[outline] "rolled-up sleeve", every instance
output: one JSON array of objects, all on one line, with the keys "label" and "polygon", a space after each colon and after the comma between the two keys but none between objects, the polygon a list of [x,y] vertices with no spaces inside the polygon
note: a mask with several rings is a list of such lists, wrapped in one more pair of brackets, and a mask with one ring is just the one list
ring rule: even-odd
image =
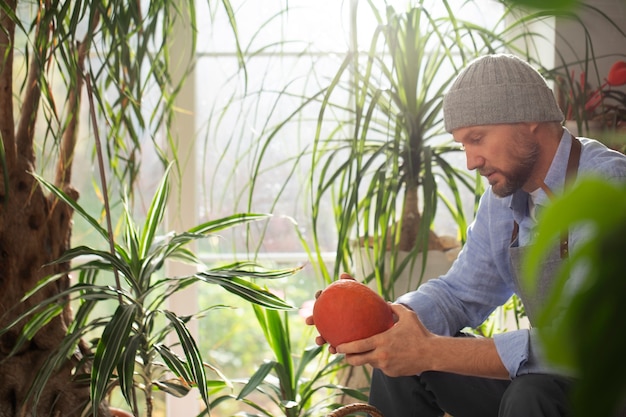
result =
[{"label": "rolled-up sleeve", "polygon": [[497,351],[504,365],[508,371],[511,379],[521,375],[535,373],[542,373],[559,374],[567,376],[571,376],[566,370],[550,365],[545,359],[540,339],[536,329],[519,329],[521,330],[511,331],[494,335],[494,340]]},{"label": "rolled-up sleeve", "polygon": [[528,330],[524,329],[494,335],[494,340],[496,347],[498,353],[511,378],[515,378],[522,367],[528,363],[530,354],[530,335]]}]

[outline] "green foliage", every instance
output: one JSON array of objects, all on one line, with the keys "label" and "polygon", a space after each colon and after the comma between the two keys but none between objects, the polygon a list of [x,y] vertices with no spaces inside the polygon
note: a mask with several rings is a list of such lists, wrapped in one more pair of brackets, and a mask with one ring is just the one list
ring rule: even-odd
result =
[{"label": "green foliage", "polygon": [[[334,397],[343,393],[365,401],[365,395],[359,391],[338,385],[329,382],[332,375],[345,366],[342,355],[338,355],[333,358],[328,358],[324,346],[307,346],[301,351],[297,350],[299,345],[293,341],[290,331],[289,315],[285,312],[270,310],[258,305],[253,305],[254,312],[265,337],[267,343],[273,353],[274,358],[261,364],[251,377],[242,381],[234,381],[244,385],[237,395],[226,395],[214,401],[232,399],[239,401],[251,407],[257,412],[242,414],[250,417],[271,416],[300,417],[321,415],[323,411],[336,406],[333,402]],[[272,404],[280,412],[278,414],[267,404]],[[261,397],[252,395],[257,392]]]},{"label": "green foliage", "polygon": [[[530,288],[546,252],[561,233],[582,226],[589,235],[571,255],[559,272],[554,288],[542,313],[537,327],[545,345],[548,359],[558,366],[564,367],[578,376],[573,395],[576,416],[601,415],[613,415],[626,398],[626,366],[623,360],[626,344],[624,340],[626,308],[623,299],[626,290],[624,249],[626,245],[626,186],[610,183],[603,179],[587,178],[558,198],[543,212],[539,221],[537,242],[531,249],[525,264],[525,277]],[[578,280],[574,291],[568,285],[574,279]]]},{"label": "green foliage", "polygon": [[[29,398],[36,402],[52,370],[74,350],[79,340],[86,336],[94,336],[94,350],[91,383],[92,412],[97,415],[98,405],[118,383],[127,404],[139,416],[138,393],[142,392],[151,416],[152,390],[159,390],[178,396],[187,394],[193,386],[197,387],[205,404],[209,406],[209,387],[215,388],[227,384],[224,380],[208,381],[205,369],[207,366],[198,347],[186,325],[194,316],[179,316],[166,308],[168,298],[192,284],[199,282],[219,285],[227,291],[248,301],[270,309],[291,309],[292,307],[276,296],[248,280],[252,278],[266,279],[283,278],[295,273],[300,269],[268,270],[248,262],[240,262],[204,269],[190,276],[178,277],[162,277],[160,271],[168,260],[176,260],[201,266],[201,262],[186,246],[192,242],[227,228],[266,218],[266,215],[248,214],[234,215],[199,225],[183,233],[160,236],[169,190],[169,169],[155,194],[145,222],[141,228],[134,224],[129,212],[125,211],[123,243],[114,243],[105,230],[74,201],[57,188],[39,177],[39,181],[59,198],[67,202],[115,247],[114,254],[84,246],[71,249],[55,262],[61,263],[79,261],[71,270],[79,273],[78,282],[57,295],[38,304],[1,331],[7,332],[24,318],[32,315],[14,351],[55,316],[62,313],[62,305],[71,302],[76,304],[75,319],[57,353],[49,358],[42,371],[31,387]],[[103,317],[91,314],[98,304],[111,302],[117,304],[114,314]],[[47,278],[25,296],[29,297],[60,277],[54,276]],[[111,277],[101,276],[107,271],[118,277],[116,282],[111,282]],[[173,352],[175,345],[182,349],[183,357]],[[166,338],[171,335],[175,341],[168,345]],[[177,376],[173,380],[168,372]]]},{"label": "green foliage", "polygon": [[499,307],[479,326],[475,328],[468,328],[466,331],[485,337],[492,337],[496,334],[528,327],[527,323],[524,320],[526,316],[523,304],[517,295],[513,295],[505,304]]},{"label": "green foliage", "polygon": [[[373,276],[363,278],[367,280],[375,279],[378,287],[387,299],[394,299],[394,281],[406,270],[419,277],[423,273],[427,259],[418,264],[415,257],[428,246],[430,231],[441,201],[457,223],[462,242],[468,223],[461,196],[464,190],[477,199],[483,190],[479,177],[451,164],[447,156],[461,151],[444,131],[442,111],[444,93],[467,62],[481,55],[497,52],[514,52],[529,57],[529,51],[518,48],[518,44],[530,45],[536,35],[525,27],[529,22],[542,20],[544,14],[529,15],[516,19],[512,10],[505,10],[505,16],[492,28],[485,28],[462,19],[447,1],[443,1],[444,11],[441,15],[434,15],[422,0],[405,11],[397,11],[390,7],[381,12],[375,2],[367,2],[378,23],[366,53],[349,52],[325,92],[318,118],[318,126],[313,145],[311,185],[313,206],[313,222],[316,227],[324,221],[316,208],[330,195],[333,200],[338,240],[336,260],[333,271],[323,270],[327,282],[341,272],[351,270],[354,256],[352,242],[358,238],[372,245]],[[346,91],[350,92],[348,103],[340,102]],[[401,260],[399,251],[409,251],[411,255]],[[510,17],[511,25],[503,24]]]}]

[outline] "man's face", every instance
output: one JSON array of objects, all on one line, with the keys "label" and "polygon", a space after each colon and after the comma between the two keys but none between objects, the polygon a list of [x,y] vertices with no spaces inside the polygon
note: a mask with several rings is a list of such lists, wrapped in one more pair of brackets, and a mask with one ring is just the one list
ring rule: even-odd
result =
[{"label": "man's face", "polygon": [[478,169],[479,173],[486,178],[492,187],[492,191],[498,196],[503,197],[510,195],[528,183],[539,156],[539,147],[531,133],[528,124],[520,123],[516,124],[507,124],[480,126],[457,129],[453,132],[454,140],[463,146],[466,154],[468,170]]}]

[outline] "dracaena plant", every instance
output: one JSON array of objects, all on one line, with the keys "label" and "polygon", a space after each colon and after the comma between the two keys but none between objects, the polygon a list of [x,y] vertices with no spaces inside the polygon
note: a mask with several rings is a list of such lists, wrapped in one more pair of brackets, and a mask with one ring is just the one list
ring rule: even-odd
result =
[{"label": "dracaena plant", "polygon": [[[363,278],[376,280],[379,291],[389,300],[395,297],[394,283],[403,271],[410,268],[414,271],[414,286],[418,285],[427,257],[421,262],[415,262],[419,253],[428,249],[442,248],[431,228],[441,203],[450,211],[460,230],[460,240],[464,241],[467,222],[462,199],[462,189],[477,197],[483,191],[481,182],[462,167],[455,166],[448,157],[461,150],[451,142],[451,137],[444,131],[442,109],[444,93],[467,62],[483,54],[514,51],[526,57],[527,52],[512,45],[513,34],[535,17],[526,16],[509,25],[504,25],[504,18],[511,13],[508,9],[500,22],[490,29],[463,20],[447,1],[441,3],[443,11],[436,15],[425,1],[419,1],[407,10],[398,11],[390,7],[381,12],[375,2],[368,2],[369,10],[377,19],[378,25],[365,52],[358,52],[357,41],[324,94],[318,119],[318,127],[312,150],[312,199],[316,205],[329,195],[333,198],[338,240],[335,268],[327,277],[338,276],[341,270],[351,270],[354,257],[354,240],[358,239],[371,247],[372,276]],[[313,224],[319,224],[318,211],[313,210]],[[349,91],[349,103],[343,104],[341,100]],[[409,253],[406,257],[399,257],[401,252]],[[523,36],[532,37],[527,29]]]},{"label": "dracaena plant", "polygon": [[[0,384],[0,410],[6,415],[80,415],[82,405],[89,402],[89,386],[80,377],[88,374],[95,378],[88,346],[81,338],[88,331],[97,332],[114,319],[130,343],[139,331],[143,309],[158,307],[168,293],[184,287],[186,280],[151,281],[155,290],[144,285],[158,275],[133,275],[161,269],[164,258],[185,255],[184,244],[196,234],[170,236],[161,241],[154,236],[156,226],[146,225],[147,234],[127,224],[127,239],[109,254],[82,248],[70,253],[74,211],[84,213],[75,202],[82,179],[89,184],[89,170],[80,172],[82,162],[90,162],[74,150],[90,150],[92,143],[81,119],[87,82],[94,90],[88,96],[98,102],[99,127],[107,126],[103,146],[107,155],[107,167],[100,167],[116,178],[110,188],[93,186],[98,195],[128,186],[128,200],[138,182],[142,155],[153,152],[165,167],[171,160],[162,147],[167,142],[169,156],[178,154],[174,110],[178,94],[195,62],[192,58],[170,66],[173,53],[182,50],[173,45],[173,34],[182,37],[186,50],[193,51],[196,44],[196,2],[87,0],[69,1],[44,0],[38,1],[0,0],[0,166],[0,232],[1,238],[0,325],[2,340],[0,351],[0,373],[11,384]],[[96,260],[75,271],[81,281],[72,286],[68,278],[69,262],[54,262],[64,255],[68,261],[81,252],[91,252]],[[102,364],[117,358],[102,348],[96,350],[101,374],[92,394],[97,404],[110,375]],[[88,317],[91,306],[102,304],[104,299],[117,300],[120,306],[115,316],[97,319]],[[191,356],[178,371],[191,381],[200,382],[201,369],[189,360],[198,358]],[[40,173],[68,198],[59,199],[60,192],[48,193],[31,173]],[[211,2],[228,13],[233,30],[236,26],[229,0]],[[101,281],[103,270],[117,271],[121,284]],[[118,332],[107,330],[103,345],[116,340]],[[76,322],[66,299],[76,300],[78,304]],[[46,276],[54,276],[48,285],[40,285],[37,291],[30,291]],[[89,207],[89,190],[83,187],[83,207]],[[156,334],[138,349],[152,349]],[[181,333],[185,328],[172,316],[168,317]],[[156,208],[150,220],[159,220],[162,208]],[[141,290],[155,298],[143,300]],[[191,29],[181,35],[180,26]],[[36,315],[28,322],[28,310]],[[93,230],[102,231],[93,220]],[[142,279],[142,286],[130,285]],[[128,384],[123,391],[133,393]],[[98,409],[106,415],[106,406]]]},{"label": "dracaena plant", "polygon": [[236,400],[246,405],[255,411],[241,414],[250,417],[270,417],[274,416],[295,417],[317,416],[325,414],[331,409],[337,407],[337,398],[343,394],[365,402],[368,397],[360,390],[331,382],[335,374],[346,366],[342,356],[329,357],[325,347],[310,344],[307,339],[299,342],[295,341],[290,329],[290,316],[288,312],[269,309],[257,304],[252,306],[260,327],[274,356],[272,359],[264,361],[250,378],[243,380],[232,380],[233,384],[242,385],[237,395],[227,394],[214,401],[219,402],[226,400]]},{"label": "dracaena plant", "polygon": [[[214,284],[252,303],[271,309],[290,309],[289,305],[275,295],[253,283],[250,278],[272,279],[293,275],[299,269],[268,270],[247,261],[206,268],[188,247],[190,243],[231,227],[263,219],[268,216],[248,213],[234,215],[206,222],[184,232],[160,235],[169,191],[169,168],[156,192],[143,226],[137,225],[126,207],[123,213],[124,232],[120,242],[116,242],[108,231],[69,196],[42,178],[40,182],[87,221],[113,248],[112,252],[81,246],[68,250],[56,263],[77,263],[69,271],[77,275],[76,283],[37,304],[2,330],[3,334],[30,316],[14,348],[15,352],[55,316],[62,314],[67,303],[74,304],[75,316],[64,338],[32,383],[27,399],[36,404],[50,374],[89,336],[93,346],[82,346],[85,360],[92,361],[90,371],[76,375],[90,385],[91,399],[90,411],[96,416],[101,403],[113,389],[118,387],[133,415],[152,416],[153,392],[160,391],[177,396],[184,396],[195,386],[205,405],[209,407],[209,390],[226,384],[218,369],[206,363],[186,325],[194,316],[181,316],[167,309],[168,298],[195,283]],[[199,272],[189,276],[169,277],[160,272],[170,259],[199,265]],[[59,279],[59,274],[47,278],[25,295],[24,299],[34,296],[38,291]],[[103,316],[90,314],[103,303],[116,305],[112,314]],[[213,370],[217,379],[209,380],[207,369]],[[180,347],[183,356],[175,353],[174,345]]]},{"label": "dracaena plant", "polygon": [[374,267],[369,279],[374,279],[380,292],[388,299],[395,299],[395,283],[399,276],[408,270],[414,278],[409,287],[397,290],[407,291],[419,285],[428,257],[417,262],[419,252],[438,247],[433,223],[443,205],[458,226],[460,241],[464,241],[469,216],[462,195],[472,197],[476,203],[483,190],[482,181],[450,158],[459,150],[443,127],[443,96],[460,71],[475,57],[492,53],[514,53],[541,67],[532,57],[532,48],[545,37],[532,26],[555,14],[570,18],[574,15],[559,11],[520,12],[514,5],[503,2],[503,17],[489,28],[462,19],[463,14],[448,1],[440,2],[442,11],[437,15],[428,1],[416,1],[406,10],[395,10],[391,6],[380,12],[378,3],[366,2],[378,23],[365,52],[360,52],[355,34],[353,52],[348,53],[332,81],[324,92],[312,149],[311,185],[314,227],[323,222],[315,208],[327,197],[332,196],[338,240],[334,270],[325,276],[330,280],[353,267],[355,239],[371,247],[368,256]]}]

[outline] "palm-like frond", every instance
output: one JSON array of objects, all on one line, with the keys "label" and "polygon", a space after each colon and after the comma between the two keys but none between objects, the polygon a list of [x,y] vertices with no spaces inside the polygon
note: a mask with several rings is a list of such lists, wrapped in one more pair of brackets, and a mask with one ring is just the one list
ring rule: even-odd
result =
[{"label": "palm-like frond", "polygon": [[[169,193],[169,170],[167,170],[155,194],[143,227],[134,223],[126,205],[124,235],[113,253],[84,246],[70,249],[54,263],[73,263],[71,270],[80,273],[79,282],[33,306],[8,325],[2,332],[8,331],[28,317],[28,321],[16,346],[16,350],[48,323],[63,312],[63,307],[66,302],[78,303],[76,310],[77,325],[69,329],[68,344],[64,344],[58,354],[49,358],[44,373],[33,383],[33,398],[37,399],[53,369],[71,353],[70,349],[88,332],[97,334],[91,376],[92,412],[96,414],[100,403],[109,392],[112,381],[117,380],[128,405],[135,409],[138,385],[148,385],[142,389],[145,395],[150,395],[151,386],[178,395],[188,391],[191,386],[197,387],[208,408],[209,404],[208,381],[202,356],[186,326],[189,317],[183,318],[164,308],[169,297],[195,283],[215,284],[251,303],[270,309],[293,309],[290,305],[252,281],[256,280],[284,278],[299,272],[299,267],[280,270],[270,270],[252,262],[238,262],[206,268],[188,277],[161,277],[161,271],[168,259],[185,260],[201,267],[200,260],[185,247],[195,240],[205,238],[217,231],[268,218],[264,215],[250,213],[233,215],[207,222],[180,234],[172,233],[161,235],[165,209]],[[99,227],[98,223],[79,204],[49,182],[39,178],[42,184],[64,200],[89,222]],[[164,372],[150,363],[157,354],[185,384],[179,386],[163,379]],[[99,302],[117,300],[118,308],[110,317],[91,318],[90,314]],[[172,333],[177,335],[177,341],[184,353],[184,359],[177,357],[164,342],[166,336]],[[25,299],[34,296],[60,276],[50,276],[26,294]],[[106,272],[118,272],[122,278],[120,285],[106,282]],[[162,316],[168,320],[164,328],[155,327],[156,316]],[[135,379],[139,376],[145,380],[141,384]],[[101,235],[108,240],[108,234],[101,230]]]}]

